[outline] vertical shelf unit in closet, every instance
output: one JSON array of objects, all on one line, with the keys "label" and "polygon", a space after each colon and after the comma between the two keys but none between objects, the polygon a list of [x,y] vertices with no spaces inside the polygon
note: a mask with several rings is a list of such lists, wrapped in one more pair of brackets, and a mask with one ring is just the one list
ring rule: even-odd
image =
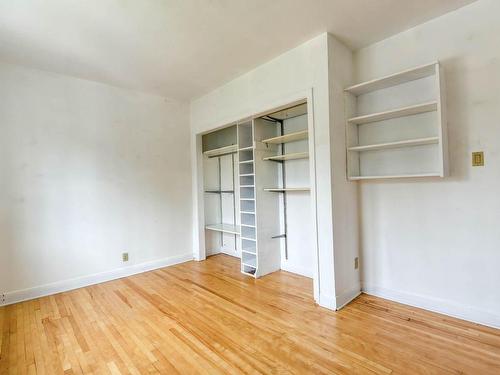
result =
[{"label": "vertical shelf unit in closet", "polygon": [[345,89],[347,162],[347,176],[349,180],[364,180],[388,178],[419,177],[443,177],[447,175],[447,143],[443,71],[438,61],[377,79],[355,85]]},{"label": "vertical shelf unit in closet", "polygon": [[[273,236],[274,239],[282,238],[284,241],[284,253],[285,259],[288,259],[287,220],[287,194],[295,192],[310,192],[309,186],[289,187],[287,185],[286,170],[285,165],[286,161],[292,160],[305,159],[309,157],[308,151],[295,152],[287,153],[286,144],[308,139],[308,129],[303,129],[285,134],[284,119],[279,117],[279,115],[270,115],[264,116],[261,120],[267,122],[268,126],[271,130],[271,138],[268,133],[266,137],[260,138],[260,142],[273,154],[262,159],[266,162],[274,162],[280,165],[278,176],[281,181],[274,185],[269,185],[263,189],[265,192],[282,194],[282,213],[283,223],[282,232]],[[295,115],[301,115],[306,113],[306,104],[297,107],[295,111],[300,111]]]},{"label": "vertical shelf unit in closet", "polygon": [[[204,139],[204,157],[208,159],[216,159],[216,171],[207,176],[210,181],[211,187],[205,186],[205,203],[207,204],[207,196],[217,196],[217,207],[209,213],[211,217],[218,217],[205,225],[206,231],[216,232],[220,234],[220,246],[219,251],[224,250],[224,236],[233,236],[234,249],[231,250],[232,255],[237,252],[237,239],[241,230],[236,216],[237,208],[237,196],[235,178],[235,165],[238,161],[237,156],[238,148],[238,144],[225,144],[228,142],[237,142],[236,129],[234,126],[234,139],[227,134],[232,130],[229,128],[224,129],[207,134]],[[231,176],[231,186],[225,189],[222,179],[223,174]],[[226,197],[230,197],[229,208]]]},{"label": "vertical shelf unit in closet", "polygon": [[280,249],[278,244],[271,240],[271,232],[276,231],[279,226],[278,209],[278,201],[263,194],[262,186],[270,181],[277,181],[277,174],[263,163],[263,158],[270,155],[270,151],[255,142],[255,137],[264,131],[261,123],[257,119],[242,122],[238,124],[238,144],[240,199],[240,217],[241,233],[240,237],[242,254],[241,259],[241,272],[256,278],[280,269]]}]

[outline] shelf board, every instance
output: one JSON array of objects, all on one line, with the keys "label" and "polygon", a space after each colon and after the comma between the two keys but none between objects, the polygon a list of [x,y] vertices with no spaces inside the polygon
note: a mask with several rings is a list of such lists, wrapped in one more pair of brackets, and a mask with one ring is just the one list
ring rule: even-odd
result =
[{"label": "shelf board", "polygon": [[242,261],[241,263],[245,266],[246,266],[256,269],[256,261],[255,258],[252,262],[252,260],[248,260],[244,262]]},{"label": "shelf board", "polygon": [[254,185],[240,185],[240,188],[253,188],[256,186]]},{"label": "shelf board", "polygon": [[302,159],[307,158],[309,157],[308,152],[300,152],[298,153],[293,153],[281,155],[272,156],[264,158],[262,159],[265,161],[282,161],[298,159]]},{"label": "shelf board", "polygon": [[378,150],[385,149],[406,147],[415,146],[434,144],[439,143],[439,137],[430,137],[428,138],[422,138],[400,141],[392,142],[359,146],[348,147],[348,150],[357,152]]},{"label": "shelf board", "polygon": [[363,94],[373,91],[383,89],[430,76],[435,74],[438,62],[432,62],[432,63],[420,66],[376,79],[368,81],[348,87],[344,91],[357,96]]},{"label": "shelf board", "polygon": [[239,148],[238,151],[242,151],[253,150],[254,148],[254,146],[247,146],[249,147]]},{"label": "shelf board", "polygon": [[240,200],[249,201],[253,201],[256,199],[254,198],[241,198],[240,196]]},{"label": "shelf board", "polygon": [[441,173],[435,172],[437,173],[430,173],[412,174],[390,175],[386,175],[364,176],[351,176],[350,175],[349,180],[366,180],[385,179],[406,178],[411,178],[432,177],[442,177]]},{"label": "shelf board", "polygon": [[240,211],[241,214],[251,214],[255,215],[255,212],[251,211]]},{"label": "shelf board", "polygon": [[241,237],[241,239],[252,241],[256,242],[256,239],[245,237]]},{"label": "shelf board", "polygon": [[235,225],[229,224],[220,223],[218,224],[213,224],[207,225],[206,224],[205,229],[215,231],[239,235],[240,233],[240,227]]},{"label": "shelf board", "polygon": [[248,174],[242,174],[238,175],[241,177],[252,176],[256,175],[254,173],[250,173]]},{"label": "shelf board", "polygon": [[252,252],[247,250],[242,250],[243,253],[252,254],[250,255],[255,255],[256,256],[257,255],[256,252]]},{"label": "shelf board", "polygon": [[266,188],[262,189],[265,191],[272,192],[295,192],[310,191],[310,188],[308,187],[296,187],[294,188]]},{"label": "shelf board", "polygon": [[279,144],[297,141],[307,139],[308,137],[308,132],[309,131],[305,130],[304,131],[300,131],[287,134],[280,136],[275,137],[262,140],[262,143],[273,144]]},{"label": "shelf board", "polygon": [[242,223],[241,226],[244,227],[256,228],[256,226],[255,225],[245,224]]},{"label": "shelf board", "polygon": [[243,164],[247,164],[252,163],[255,161],[253,160],[244,160],[246,161],[241,161],[238,163]]},{"label": "shelf board", "polygon": [[427,112],[436,111],[437,109],[437,101],[432,101],[434,102],[430,102],[401,108],[382,112],[355,117],[348,119],[348,123],[353,124],[359,124],[357,125],[392,119],[401,117],[414,115]]},{"label": "shelf board", "polygon": [[231,146],[226,146],[211,150],[205,151],[203,154],[208,157],[214,157],[221,156],[229,154],[236,153],[238,149],[238,145],[229,145]]}]

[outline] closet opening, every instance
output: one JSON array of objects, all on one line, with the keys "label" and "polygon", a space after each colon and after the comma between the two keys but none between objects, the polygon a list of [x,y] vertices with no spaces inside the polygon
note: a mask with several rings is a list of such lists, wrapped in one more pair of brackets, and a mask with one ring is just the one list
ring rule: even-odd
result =
[{"label": "closet opening", "polygon": [[310,158],[314,144],[310,138],[312,129],[307,102],[303,101],[241,121],[202,135],[205,251],[207,256],[223,253],[240,259],[240,270],[243,274],[257,278],[279,270],[283,270],[311,278],[317,278],[317,242],[315,193],[310,191],[314,177],[314,161]]}]

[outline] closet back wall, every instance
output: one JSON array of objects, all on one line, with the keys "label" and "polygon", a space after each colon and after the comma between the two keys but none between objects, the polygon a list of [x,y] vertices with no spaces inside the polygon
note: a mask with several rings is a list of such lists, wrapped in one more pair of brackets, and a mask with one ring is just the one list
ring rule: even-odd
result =
[{"label": "closet back wall", "polygon": [[[144,94],[87,81],[0,63],[0,294],[7,294],[7,302],[92,281],[105,279],[148,268],[192,258],[189,132],[187,105]],[[121,256],[124,251],[129,253],[130,261],[123,264]]]},{"label": "closet back wall", "polygon": [[[500,2],[496,0],[481,0],[470,5],[363,49],[354,54],[358,82],[363,81],[436,60],[440,60],[444,69],[447,96],[450,178],[434,179],[368,182],[360,185],[362,224],[362,270],[363,288],[369,292],[476,321],[500,327],[500,273],[498,267],[500,263],[500,152],[500,25],[498,21]],[[485,167],[471,167],[471,151],[485,151]]]}]

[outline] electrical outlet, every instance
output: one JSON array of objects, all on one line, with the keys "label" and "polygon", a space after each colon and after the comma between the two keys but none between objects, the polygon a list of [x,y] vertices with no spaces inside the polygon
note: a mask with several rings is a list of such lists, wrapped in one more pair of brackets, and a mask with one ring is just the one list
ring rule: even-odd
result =
[{"label": "electrical outlet", "polygon": [[129,260],[129,255],[127,251],[126,253],[122,253],[122,261],[124,262],[128,262]]},{"label": "electrical outlet", "polygon": [[354,268],[357,269],[359,268],[359,257],[355,257],[354,260]]},{"label": "electrical outlet", "polygon": [[483,151],[478,151],[480,152],[472,152],[472,166],[484,166],[484,155]]}]

